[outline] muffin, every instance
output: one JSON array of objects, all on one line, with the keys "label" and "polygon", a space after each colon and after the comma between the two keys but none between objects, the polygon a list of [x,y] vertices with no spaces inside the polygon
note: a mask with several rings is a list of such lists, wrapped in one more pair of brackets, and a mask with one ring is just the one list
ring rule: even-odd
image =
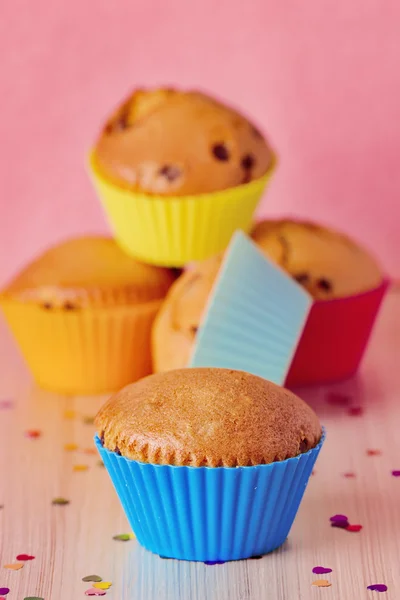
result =
[{"label": "muffin", "polygon": [[171,271],[140,263],[123,253],[111,238],[94,236],[70,239],[51,248],[30,263],[1,292],[0,303],[9,325],[37,383],[44,388],[61,393],[95,393],[113,391],[151,372],[150,334],[152,323],[164,297],[175,278]]},{"label": "muffin", "polygon": [[279,265],[300,283],[315,299],[322,300],[347,297],[373,289],[379,286],[383,279],[381,271],[374,258],[363,248],[343,234],[310,222],[286,220],[265,220],[258,223],[254,228],[251,234],[252,238],[269,258]]},{"label": "muffin", "polygon": [[180,266],[190,261],[203,259],[224,249],[235,229],[250,229],[252,216],[274,164],[274,155],[266,139],[248,119],[233,109],[200,92],[187,92],[171,89],[135,90],[116,110],[105,123],[91,153],[91,170],[94,181],[119,243],[132,255],[148,262],[171,266]]},{"label": "muffin", "polygon": [[287,537],[323,440],[320,423],[311,408],[292,393],[268,381],[241,371],[205,368],[176,370],[147,377],[112,396],[100,410],[95,420],[97,432],[96,443],[137,539],[144,547],[162,556],[199,561],[234,560],[267,553],[281,545]]},{"label": "muffin", "polygon": [[[256,241],[267,256],[281,265],[315,297],[294,356],[291,362],[286,384],[292,386],[335,381],[349,377],[356,372],[364,353],[388,283],[372,258],[348,238],[315,225],[284,221],[279,221],[286,224],[283,241],[277,233],[261,235],[264,228],[269,232],[275,229],[262,224],[252,231]],[[171,288],[155,321],[152,332],[153,367],[156,372],[187,366],[197,340],[197,333],[205,314],[222,259],[220,255],[196,265],[180,277]],[[248,306],[248,295],[246,286],[242,285],[233,298],[231,290],[220,290],[226,310],[232,312],[232,306]],[[248,309],[253,314],[262,314],[270,298],[253,299]],[[232,326],[236,331],[241,328],[236,316]],[[329,249],[326,239],[332,239],[334,257]],[[304,239],[309,231],[312,242],[307,246]],[[296,237],[289,233],[292,229],[297,232],[297,226],[301,233]],[[230,340],[222,340],[221,345],[230,348]],[[236,364],[210,364],[214,366],[240,366]],[[298,248],[295,242],[301,240],[304,245]],[[326,269],[320,259],[325,256]],[[239,280],[243,280],[243,274],[238,273]],[[263,248],[264,238],[268,253]],[[309,253],[307,262],[305,256],[310,247]],[[345,297],[335,297],[341,293]]]}]

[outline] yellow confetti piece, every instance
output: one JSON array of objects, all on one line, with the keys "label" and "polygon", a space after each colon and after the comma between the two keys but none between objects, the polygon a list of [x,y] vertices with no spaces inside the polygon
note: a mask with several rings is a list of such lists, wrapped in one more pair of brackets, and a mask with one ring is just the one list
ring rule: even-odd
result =
[{"label": "yellow confetti piece", "polygon": [[73,468],[74,471],[79,472],[88,470],[88,465],[80,464],[76,464],[78,465],[74,465]]},{"label": "yellow confetti piece", "polygon": [[71,410],[65,410],[64,415],[63,415],[65,419],[70,419],[70,420],[74,419],[76,415],[75,411]]},{"label": "yellow confetti piece", "polygon": [[112,586],[112,583],[103,581],[104,582],[99,582],[93,583],[93,587],[98,589],[107,590]]},{"label": "yellow confetti piece", "polygon": [[74,451],[78,449],[78,445],[74,443],[69,443],[64,445],[64,450],[68,452],[70,452]]},{"label": "yellow confetti piece", "polygon": [[12,570],[19,570],[23,568],[24,567],[24,563],[20,562],[16,563],[3,565],[5,566],[3,567]]},{"label": "yellow confetti piece", "polygon": [[328,580],[324,579],[320,579],[312,582],[312,586],[323,587],[329,587],[332,585]]}]

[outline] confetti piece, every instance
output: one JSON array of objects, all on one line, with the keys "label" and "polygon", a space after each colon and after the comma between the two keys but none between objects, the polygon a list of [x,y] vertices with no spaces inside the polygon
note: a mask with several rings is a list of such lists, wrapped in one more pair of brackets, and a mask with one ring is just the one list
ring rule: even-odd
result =
[{"label": "confetti piece", "polygon": [[382,451],[377,449],[367,449],[367,451],[366,451],[368,456],[380,456],[382,453]]},{"label": "confetti piece", "polygon": [[93,425],[94,423],[95,417],[93,416],[84,416],[83,419],[83,423],[87,425]]},{"label": "confetti piece", "polygon": [[314,574],[324,574],[331,573],[332,571],[332,569],[320,566],[317,566],[313,568],[312,571]]},{"label": "confetti piece", "polygon": [[85,591],[85,593],[86,596],[102,596],[106,595],[106,592],[103,590],[98,589],[94,588],[91,588]]},{"label": "confetti piece", "polygon": [[93,588],[99,589],[102,590],[108,590],[112,585],[112,583],[111,582],[107,582],[101,581],[103,582],[97,582],[93,584]]},{"label": "confetti piece", "polygon": [[64,450],[68,452],[70,452],[74,451],[78,449],[78,445],[74,443],[68,443],[64,445]]},{"label": "confetti piece", "polygon": [[35,597],[28,597],[24,598],[24,600],[44,600],[43,598]]},{"label": "confetti piece", "polygon": [[218,565],[223,564],[226,562],[224,561],[220,561],[216,560],[218,561],[205,561],[204,564],[208,566]]},{"label": "confetti piece", "polygon": [[385,584],[373,584],[367,587],[368,591],[369,590],[380,592],[386,592],[388,588],[387,587]]},{"label": "confetti piece", "polygon": [[67,505],[71,502],[70,501],[62,497],[57,497],[52,500],[52,505],[58,505],[62,506]]},{"label": "confetti piece", "polygon": [[113,535],[113,540],[122,541],[128,541],[135,538],[133,534],[119,534],[114,536]]},{"label": "confetti piece", "polygon": [[350,532],[359,532],[363,528],[362,525],[351,525],[349,524],[345,529]]},{"label": "confetti piece", "polygon": [[0,410],[4,410],[11,409],[15,406],[14,405],[13,401],[8,399],[3,399],[5,400],[0,400]]},{"label": "confetti piece", "polygon": [[4,565],[4,569],[5,568],[12,570],[19,570],[24,567],[24,563],[20,562],[16,563],[8,564]]},{"label": "confetti piece", "polygon": [[65,419],[74,419],[76,415],[75,411],[71,410],[65,410],[63,415]]},{"label": "confetti piece", "polygon": [[333,522],[339,522],[348,521],[348,520],[347,516],[341,514],[337,514],[331,517],[330,516],[330,521]]},{"label": "confetti piece", "polygon": [[400,477],[400,470],[393,470],[392,472],[392,476],[396,477]]},{"label": "confetti piece", "polygon": [[84,582],[102,582],[102,578],[100,576],[94,575],[89,575],[82,578],[83,583]]},{"label": "confetti piece", "polygon": [[82,472],[88,470],[88,465],[80,464],[78,464],[73,466],[73,471],[78,472]]},{"label": "confetti piece", "polygon": [[26,437],[30,439],[36,439],[40,437],[41,435],[41,431],[37,430],[27,430],[25,433],[25,437]]},{"label": "confetti piece", "polygon": [[346,472],[342,475],[346,478],[356,478],[356,474],[353,472]]},{"label": "confetti piece", "polygon": [[340,521],[336,522],[332,522],[331,525],[331,526],[336,528],[347,529],[348,525],[349,527],[349,522],[347,521]]},{"label": "confetti piece", "polygon": [[363,415],[364,411],[363,407],[359,406],[354,406],[349,408],[348,413],[349,416],[359,416]]},{"label": "confetti piece", "polygon": [[86,454],[89,455],[95,455],[97,454],[97,450],[94,448],[86,448],[82,451]]},{"label": "confetti piece", "polygon": [[29,561],[35,559],[35,556],[24,554],[20,554],[16,556],[16,560],[19,561]]},{"label": "confetti piece", "polygon": [[6,587],[1,587],[0,590],[0,594],[3,595],[7,595],[10,591],[10,589]]},{"label": "confetti piece", "polygon": [[340,406],[346,406],[350,403],[351,399],[351,397],[345,394],[330,392],[326,397],[327,402],[330,404]]},{"label": "confetti piece", "polygon": [[312,586],[323,587],[329,587],[332,585],[328,580],[324,579],[320,579],[313,582],[312,581]]},{"label": "confetti piece", "polygon": [[315,476],[316,472],[314,469],[311,473],[311,476]]}]

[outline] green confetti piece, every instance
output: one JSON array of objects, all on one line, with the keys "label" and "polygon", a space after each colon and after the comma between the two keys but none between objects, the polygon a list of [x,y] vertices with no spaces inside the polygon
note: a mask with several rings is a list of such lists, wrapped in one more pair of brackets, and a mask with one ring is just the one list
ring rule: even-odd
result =
[{"label": "green confetti piece", "polygon": [[83,583],[84,582],[101,582],[103,581],[101,577],[96,575],[89,575],[82,578]]},{"label": "green confetti piece", "polygon": [[67,505],[71,502],[70,501],[62,497],[57,497],[52,500],[52,504],[55,505],[59,505],[64,506],[62,505]]},{"label": "green confetti piece", "polygon": [[113,535],[113,540],[122,541],[128,541],[135,538],[133,534],[119,534],[114,536]]},{"label": "green confetti piece", "polygon": [[24,598],[24,600],[44,600],[43,598],[39,597],[28,597]]}]

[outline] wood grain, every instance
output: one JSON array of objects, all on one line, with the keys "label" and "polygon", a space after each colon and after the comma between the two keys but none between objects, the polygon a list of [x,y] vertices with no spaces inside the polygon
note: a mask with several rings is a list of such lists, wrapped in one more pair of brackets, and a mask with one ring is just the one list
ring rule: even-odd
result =
[{"label": "wood grain", "polygon": [[[85,575],[96,574],[113,583],[106,597],[116,600],[308,600],[324,598],[345,600],[374,599],[379,594],[365,589],[372,583],[385,583],[390,589],[380,597],[390,600],[400,599],[400,479],[391,475],[392,469],[400,469],[400,394],[399,371],[400,341],[400,294],[393,291],[387,298],[359,377],[346,383],[301,391],[302,396],[316,409],[328,431],[328,437],[290,536],[283,548],[265,558],[214,566],[161,559],[141,549],[135,540],[122,542],[112,540],[114,534],[129,532],[129,528],[106,472],[98,463],[98,456],[82,452],[92,446],[93,425],[84,424],[84,417],[94,415],[104,398],[58,397],[34,388],[5,327],[1,323],[0,340],[1,360],[0,399],[14,399],[15,409],[0,409],[0,504],[5,505],[0,511],[0,586],[10,587],[9,600],[22,600],[27,596],[38,596],[48,600],[66,600],[83,597],[90,584],[80,581]],[[350,395],[353,404],[364,408],[362,416],[348,416],[348,407],[329,404],[325,397],[331,390]],[[329,518],[336,513],[345,513],[353,523],[363,525],[362,532],[352,533],[330,527]],[[14,562],[19,552],[36,556],[19,571],[6,570],[3,565]],[[329,566],[334,571],[326,576],[312,575],[312,568],[317,565]],[[312,587],[312,581],[324,577],[333,583],[329,588]],[[43,433],[37,440],[23,436],[27,429],[40,429]],[[68,506],[52,506],[52,499],[58,496],[70,499]],[[88,464],[88,471],[74,472],[73,465]],[[78,451],[66,452],[63,445],[78,444]],[[381,455],[368,457],[366,449],[380,449]],[[75,411],[74,419],[65,419],[65,411]],[[355,472],[356,478],[344,478],[343,472]]]}]

